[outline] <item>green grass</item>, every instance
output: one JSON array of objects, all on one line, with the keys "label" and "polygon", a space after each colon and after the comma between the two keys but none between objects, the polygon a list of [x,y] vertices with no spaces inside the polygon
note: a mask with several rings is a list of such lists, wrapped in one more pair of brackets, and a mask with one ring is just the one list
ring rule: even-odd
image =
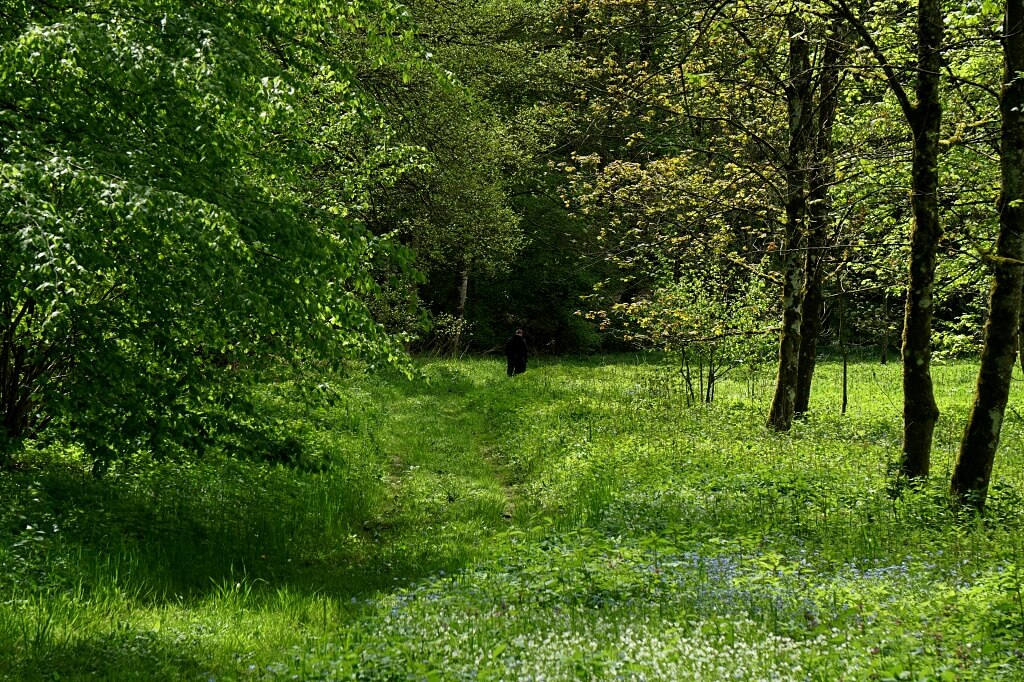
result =
[{"label": "green grass", "polygon": [[622,357],[534,361],[526,374],[509,380],[497,361],[427,362],[420,382],[374,376],[334,381],[334,403],[312,405],[300,388],[286,382],[265,385],[257,401],[281,431],[271,456],[296,466],[212,456],[190,463],[131,460],[95,481],[74,449],[55,445],[25,455],[20,469],[0,475],[0,675],[10,679],[293,679],[1024,680],[1024,599],[1021,592],[1024,545],[1024,428],[1018,394],[1005,424],[987,515],[983,520],[956,519],[943,494],[972,393],[975,366],[954,362],[934,368],[942,415],[936,436],[931,485],[896,496],[890,474],[901,444],[899,366],[862,362],[851,366],[849,413],[840,416],[839,366],[828,361],[819,368],[810,416],[785,435],[762,428],[772,387],[770,372],[732,377],[720,386],[713,405],[688,405],[675,367],[656,358]]}]

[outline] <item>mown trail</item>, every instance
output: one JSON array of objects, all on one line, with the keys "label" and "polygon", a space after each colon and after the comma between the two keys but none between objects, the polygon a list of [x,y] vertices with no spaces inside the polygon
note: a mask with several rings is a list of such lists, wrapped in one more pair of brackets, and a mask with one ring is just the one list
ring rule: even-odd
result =
[{"label": "mown trail", "polygon": [[[312,404],[300,386],[281,379],[263,386],[258,407],[278,424],[271,455],[288,455],[288,465],[226,456],[187,462],[128,462],[100,482],[90,478],[71,452],[38,453],[39,462],[0,477],[2,526],[19,532],[0,549],[4,595],[0,602],[0,679],[277,680],[865,680],[1022,680],[1024,613],[1020,606],[1024,527],[1024,421],[1008,420],[988,516],[982,524],[959,524],[945,504],[943,473],[920,492],[894,498],[888,472],[899,447],[898,366],[854,365],[850,413],[838,415],[837,365],[822,363],[812,416],[783,437],[762,428],[770,376],[736,374],[719,387],[714,405],[688,404],[675,365],[656,358],[541,359],[513,380],[497,360],[425,361],[417,382],[389,376],[309,378],[337,386],[332,402]],[[935,471],[947,470],[975,373],[968,363],[936,367],[944,415],[935,451]]]},{"label": "mown trail", "polygon": [[[898,422],[876,393],[889,391],[891,368],[866,367],[855,376],[858,402],[845,419],[825,413],[837,396],[818,396],[825,409],[784,437],[763,431],[759,399],[767,383],[758,378],[723,385],[715,406],[688,405],[672,366],[619,361],[538,363],[525,375],[509,381],[490,363],[433,363],[426,368],[432,382],[385,422],[392,435],[381,440],[393,465],[395,536],[426,530],[437,548],[463,546],[461,570],[441,570],[372,598],[360,618],[342,627],[344,644],[327,655],[309,654],[296,666],[275,670],[331,679],[589,679],[816,680],[861,679],[963,680],[1019,679],[1021,654],[981,613],[994,610],[1024,623],[995,585],[1015,567],[1013,531],[1022,524],[1021,505],[1006,497],[1003,520],[984,532],[960,533],[941,506],[940,487],[899,501],[890,497],[886,473],[898,440]],[[946,396],[961,395],[970,372],[951,367]],[[940,448],[955,439],[956,425],[947,422]],[[837,367],[824,366],[819,377],[827,389]]]},{"label": "mown trail", "polygon": [[411,574],[419,574],[424,567],[458,564],[475,554],[493,533],[508,529],[515,510],[515,491],[507,483],[507,474],[495,455],[503,446],[503,433],[496,426],[491,411],[480,406],[482,394],[506,390],[505,377],[499,374],[472,378],[449,364],[432,365],[425,380],[384,390],[377,398],[384,406],[371,436],[387,466],[388,498],[365,527],[389,548],[380,559],[387,565],[400,559]]}]

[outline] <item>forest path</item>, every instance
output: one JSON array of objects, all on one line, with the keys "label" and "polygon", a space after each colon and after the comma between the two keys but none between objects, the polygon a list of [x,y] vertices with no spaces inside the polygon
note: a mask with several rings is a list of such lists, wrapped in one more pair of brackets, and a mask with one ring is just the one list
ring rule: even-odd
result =
[{"label": "forest path", "polygon": [[380,565],[396,575],[421,575],[426,571],[449,570],[465,564],[485,546],[488,538],[512,527],[517,505],[517,492],[504,462],[509,446],[504,411],[514,409],[514,397],[507,391],[513,381],[504,375],[504,367],[495,363],[493,374],[468,373],[456,363],[433,363],[427,366],[425,378],[392,389],[384,411],[379,416],[372,435],[386,468],[387,498],[381,502],[365,529],[380,542]]}]

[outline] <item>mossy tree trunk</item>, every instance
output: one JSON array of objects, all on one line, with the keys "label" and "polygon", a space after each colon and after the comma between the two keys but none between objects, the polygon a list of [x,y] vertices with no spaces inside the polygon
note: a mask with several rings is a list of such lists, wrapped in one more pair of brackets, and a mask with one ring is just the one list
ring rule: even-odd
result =
[{"label": "mossy tree trunk", "polygon": [[934,282],[938,244],[942,234],[938,200],[938,167],[941,108],[939,93],[943,31],[943,18],[940,0],[920,0],[918,10],[918,68],[915,103],[908,115],[914,138],[912,169],[911,204],[913,216],[908,289],[905,310],[902,350],[903,364],[904,420],[901,473],[911,480],[928,476],[933,433],[940,412],[935,401],[930,369],[932,320],[934,308]]},{"label": "mossy tree trunk", "polygon": [[867,26],[851,8],[847,0],[826,0],[857,31],[863,44],[874,54],[907,120],[914,139],[911,181],[911,204],[913,219],[909,265],[909,280],[904,315],[904,328],[902,344],[904,408],[904,431],[901,460],[901,474],[907,478],[916,479],[928,476],[932,438],[939,413],[935,400],[930,372],[930,346],[934,299],[934,283],[938,244],[942,235],[937,194],[938,180],[939,137],[942,113],[939,91],[944,27],[941,0],[918,0],[917,53],[915,94],[916,101],[912,102],[902,83],[899,70],[890,62]]},{"label": "mossy tree trunk", "polygon": [[805,244],[806,182],[807,173],[806,160],[809,143],[809,121],[812,115],[812,85],[809,43],[806,24],[795,11],[787,17],[787,29],[789,37],[788,76],[785,85],[788,115],[788,132],[789,140],[786,163],[786,220],[784,240],[780,254],[783,278],[782,312],[783,317],[779,343],[777,382],[766,426],[777,431],[785,431],[791,429],[795,407],[801,337]]},{"label": "mossy tree trunk", "polygon": [[1000,227],[997,242],[993,284],[990,292],[988,320],[985,329],[985,340],[973,406],[962,441],[950,485],[952,495],[961,504],[983,510],[1008,398],[1019,339],[1019,325],[1024,269],[1020,266],[1024,256],[1024,119],[1021,112],[1024,102],[1024,83],[1020,74],[1024,71],[1024,0],[1007,0],[1003,35],[1004,79],[1000,102],[1001,116],[1001,192],[999,200]]},{"label": "mossy tree trunk", "polygon": [[823,303],[822,282],[832,207],[829,189],[835,178],[833,162],[833,129],[838,106],[841,67],[839,62],[845,51],[845,45],[840,33],[840,26],[833,26],[833,31],[826,40],[819,83],[819,99],[808,188],[807,212],[808,216],[808,234],[803,297],[801,336],[798,365],[798,376],[794,411],[798,414],[805,413],[809,408],[812,381],[816,363],[817,342],[821,332]]}]

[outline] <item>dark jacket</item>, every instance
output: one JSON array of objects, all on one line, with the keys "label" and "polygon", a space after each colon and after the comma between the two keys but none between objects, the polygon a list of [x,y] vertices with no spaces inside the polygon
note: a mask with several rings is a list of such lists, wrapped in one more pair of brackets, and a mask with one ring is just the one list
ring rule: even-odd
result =
[{"label": "dark jacket", "polygon": [[526,367],[528,352],[528,348],[525,339],[519,335],[514,335],[505,343],[505,352],[508,362],[508,375],[521,374],[526,371]]}]

